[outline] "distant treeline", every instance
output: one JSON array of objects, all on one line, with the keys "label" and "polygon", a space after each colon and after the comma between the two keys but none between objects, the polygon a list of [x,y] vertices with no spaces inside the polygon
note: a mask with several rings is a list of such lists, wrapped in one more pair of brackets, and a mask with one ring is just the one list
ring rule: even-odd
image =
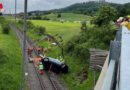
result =
[{"label": "distant treeline", "polygon": [[[91,15],[92,17],[96,12],[97,14],[97,12],[102,5],[103,4],[101,4],[97,2],[93,2],[95,1],[91,2],[86,2],[74,4],[65,8],[57,9],[46,11],[35,11],[29,12],[29,15],[32,15],[32,12],[34,14],[35,12],[35,15],[40,15],[54,13],[71,13],[69,12],[73,13],[71,12],[79,14]],[[118,15],[121,16],[123,16],[127,14],[130,14],[130,3],[122,4],[108,3],[107,2],[103,5],[109,5],[115,7],[119,13]]]}]

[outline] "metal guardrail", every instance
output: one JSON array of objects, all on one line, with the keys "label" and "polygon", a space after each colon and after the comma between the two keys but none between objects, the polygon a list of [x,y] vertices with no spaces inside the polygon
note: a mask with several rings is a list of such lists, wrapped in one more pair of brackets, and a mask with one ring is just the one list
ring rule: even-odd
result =
[{"label": "metal guardrail", "polygon": [[108,68],[106,77],[104,81],[104,83],[102,87],[102,90],[113,90],[114,77],[116,70],[115,69],[116,65],[116,61],[115,60],[111,60],[111,61]]},{"label": "metal guardrail", "polygon": [[124,25],[122,28],[122,40],[121,44],[122,42],[121,47],[121,54],[120,67],[120,71],[119,80],[120,78],[119,85],[119,89],[117,90],[130,90],[130,32]]},{"label": "metal guardrail", "polygon": [[112,41],[110,46],[110,50],[109,65],[108,67],[106,76],[101,90],[130,90],[130,31],[124,26],[122,27],[118,30],[116,34],[116,38],[115,41]]},{"label": "metal guardrail", "polygon": [[118,73],[119,69],[118,70],[120,56],[121,48],[121,37],[122,29],[121,28],[117,31],[116,36],[116,37],[115,41],[111,41],[110,47],[110,51],[109,62],[107,73],[105,77],[104,82],[102,86],[102,89],[100,90],[116,90],[117,80]]}]

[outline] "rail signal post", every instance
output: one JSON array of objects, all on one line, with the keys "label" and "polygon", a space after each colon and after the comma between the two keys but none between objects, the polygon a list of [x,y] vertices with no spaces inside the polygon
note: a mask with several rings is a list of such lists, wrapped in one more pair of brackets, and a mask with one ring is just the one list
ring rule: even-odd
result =
[{"label": "rail signal post", "polygon": [[24,34],[23,38],[24,36],[23,45],[23,52],[22,56],[23,54],[22,58],[23,56],[22,68],[22,72],[21,85],[21,90],[25,90],[24,89],[25,75],[25,68],[26,60],[25,62],[26,56],[26,34],[27,22],[26,23],[27,15],[27,0],[24,0],[24,29],[23,36]]}]

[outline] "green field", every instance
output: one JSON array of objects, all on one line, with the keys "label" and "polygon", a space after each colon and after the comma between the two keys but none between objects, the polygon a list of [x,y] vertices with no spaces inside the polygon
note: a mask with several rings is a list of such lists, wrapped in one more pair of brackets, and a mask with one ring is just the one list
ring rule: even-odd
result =
[{"label": "green field", "polygon": [[59,14],[55,14],[51,13],[53,14],[44,15],[41,17],[45,17],[45,16],[54,21],[58,21],[61,20],[73,22],[74,21],[90,21],[92,18],[93,17],[81,14],[67,13],[61,13],[61,18],[57,18],[57,15]]},{"label": "green field", "polygon": [[77,23],[70,23],[72,22],[68,23],[64,22],[66,23],[62,23],[54,21],[53,22],[51,21],[35,20],[32,20],[33,24],[37,26],[38,25],[40,26],[44,26],[46,29],[47,33],[51,34],[52,35],[58,34],[62,36],[65,41],[69,40],[71,37],[79,33],[80,31],[81,24]]},{"label": "green field", "polygon": [[3,34],[2,33],[2,29],[0,25],[0,90],[18,90],[20,88],[21,74],[21,61],[22,63],[21,51],[19,47],[18,41],[13,32],[14,31],[10,31],[10,34],[9,35]]}]

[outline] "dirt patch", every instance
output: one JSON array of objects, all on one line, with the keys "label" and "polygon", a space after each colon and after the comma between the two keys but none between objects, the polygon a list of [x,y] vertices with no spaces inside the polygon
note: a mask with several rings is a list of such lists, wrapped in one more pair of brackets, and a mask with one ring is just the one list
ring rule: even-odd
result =
[{"label": "dirt patch", "polygon": [[78,84],[82,84],[86,79],[87,81],[88,75],[88,71],[82,71],[84,72],[79,72],[77,75],[77,79],[78,79],[80,83]]},{"label": "dirt patch", "polygon": [[82,84],[88,77],[88,73],[89,72],[85,71],[84,70],[83,75],[81,79],[80,84]]}]

